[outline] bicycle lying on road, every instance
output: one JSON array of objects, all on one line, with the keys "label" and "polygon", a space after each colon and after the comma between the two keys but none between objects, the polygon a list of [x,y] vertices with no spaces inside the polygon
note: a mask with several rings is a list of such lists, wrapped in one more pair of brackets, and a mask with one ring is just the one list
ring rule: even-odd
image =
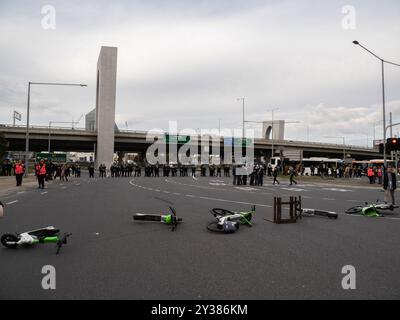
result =
[{"label": "bicycle lying on road", "polygon": [[159,222],[163,224],[171,225],[172,226],[172,230],[170,231],[174,231],[178,225],[179,224],[183,222],[182,218],[178,218],[175,210],[172,206],[168,208],[170,209],[172,214],[162,215],[149,214],[137,213],[133,216],[133,219],[137,221],[146,221]]},{"label": "bicycle lying on road", "polygon": [[301,216],[322,216],[327,217],[331,219],[336,219],[338,218],[338,214],[336,212],[321,210],[316,209],[312,209],[302,208],[301,211]]},{"label": "bicycle lying on road", "polygon": [[240,224],[246,225],[250,227],[252,226],[251,220],[255,212],[255,208],[254,204],[251,208],[251,211],[243,212],[235,212],[225,209],[219,208],[215,208],[210,210],[211,214],[215,217],[217,221],[212,222],[208,224],[207,229],[210,231],[214,232],[233,233],[239,229]]},{"label": "bicycle lying on road", "polygon": [[62,245],[67,244],[67,239],[72,233],[66,233],[62,236],[58,236],[60,230],[52,226],[47,227],[22,233],[18,234],[6,234],[2,235],[0,240],[3,245],[8,248],[13,249],[24,245],[28,246],[32,246],[36,244],[49,243],[54,243],[57,245],[57,249],[56,254],[60,252]]},{"label": "bicycle lying on road", "polygon": [[399,207],[399,206],[391,204],[383,203],[371,203],[365,202],[365,205],[361,205],[352,207],[346,210],[345,209],[345,213],[350,214],[359,214],[370,217],[381,217],[383,216],[381,212],[382,211],[393,211],[394,209]]}]

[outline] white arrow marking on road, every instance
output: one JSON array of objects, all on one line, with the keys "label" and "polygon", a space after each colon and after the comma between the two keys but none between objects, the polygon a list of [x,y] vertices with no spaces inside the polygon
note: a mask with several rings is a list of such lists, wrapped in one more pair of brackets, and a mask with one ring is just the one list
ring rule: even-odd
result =
[{"label": "white arrow marking on road", "polygon": [[250,203],[248,202],[234,201],[230,200],[222,199],[207,197],[198,197],[201,199],[217,201],[228,202],[242,204],[254,205],[259,206],[265,207],[272,208],[272,206],[263,204]]},{"label": "white arrow marking on road", "polygon": [[246,191],[258,191],[260,190],[255,188],[249,187],[235,187],[235,189]]},{"label": "white arrow marking on road", "polygon": [[349,190],[337,188],[323,188],[322,190],[332,191],[345,192],[354,192],[351,190]]},{"label": "white arrow marking on road", "polygon": [[282,187],[281,189],[290,191],[299,192],[306,191],[305,189],[295,188],[288,188]]},{"label": "white arrow marking on road", "polygon": [[7,205],[11,205],[14,204],[18,202],[18,200],[14,200],[16,201],[12,201],[5,204]]}]

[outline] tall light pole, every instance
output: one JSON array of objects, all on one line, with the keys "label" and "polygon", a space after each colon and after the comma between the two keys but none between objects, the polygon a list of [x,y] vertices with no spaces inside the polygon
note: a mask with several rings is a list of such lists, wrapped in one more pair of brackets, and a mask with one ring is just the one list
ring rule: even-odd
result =
[{"label": "tall light pole", "polygon": [[340,139],[343,139],[343,160],[345,163],[345,157],[346,159],[345,152],[346,154],[345,145],[345,137],[343,136],[324,136],[324,138]]},{"label": "tall light pole", "polygon": [[241,97],[243,98],[237,98],[237,101],[242,101],[242,137],[244,140],[245,136],[245,97]]},{"label": "tall light pole", "polygon": [[381,61],[381,65],[382,85],[382,98],[383,120],[383,135],[384,157],[384,167],[386,168],[387,163],[386,150],[386,116],[385,95],[385,80],[384,65],[385,63],[400,67],[400,64],[399,64],[385,60],[368,49],[365,46],[361,45],[359,41],[356,40],[352,43],[359,46],[372,55]]},{"label": "tall light pole", "polygon": [[266,111],[271,111],[271,120],[272,118],[271,127],[271,158],[274,156],[274,111],[276,111],[280,109],[278,108],[273,108]]},{"label": "tall light pole", "polygon": [[61,83],[57,83],[37,82],[28,82],[28,88],[27,109],[27,113],[26,132],[25,153],[25,165],[27,169],[26,171],[25,169],[25,176],[28,176],[29,156],[29,130],[30,110],[30,97],[31,85],[37,85],[58,86],[77,86],[84,87],[88,86],[85,84],[81,84]]}]

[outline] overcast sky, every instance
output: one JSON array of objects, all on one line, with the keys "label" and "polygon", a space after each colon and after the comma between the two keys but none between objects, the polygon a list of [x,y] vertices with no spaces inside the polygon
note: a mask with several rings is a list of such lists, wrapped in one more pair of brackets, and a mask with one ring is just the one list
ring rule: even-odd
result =
[{"label": "overcast sky", "polygon": [[[400,4],[399,0],[321,1],[236,0],[100,1],[40,1],[0,0],[0,123],[12,123],[13,109],[22,113],[25,124],[28,81],[87,83],[89,87],[33,87],[31,105],[31,124],[47,126],[49,121],[69,121],[78,119],[95,107],[96,67],[98,55],[102,45],[118,47],[118,63],[116,121],[120,129],[143,130],[155,128],[167,129],[169,120],[177,120],[180,128],[218,128],[219,118],[223,127],[240,128],[242,113],[238,97],[246,97],[246,119],[259,121],[271,119],[269,109],[279,107],[275,119],[303,122],[298,124],[287,124],[286,139],[306,140],[308,124],[312,141],[339,142],[339,139],[323,139],[324,135],[345,136],[349,144],[365,145],[372,140],[374,121],[382,120],[381,70],[379,61],[351,42],[356,39],[385,59],[400,63]],[[386,70],[386,88],[387,112],[393,112],[394,120],[400,122],[400,67],[387,65]],[[41,8],[46,5],[53,5],[56,11],[56,29],[43,29]],[[344,28],[342,22],[346,15],[341,11],[345,5],[352,5],[356,11],[355,29]],[[382,123],[376,123],[376,138],[382,138]],[[79,125],[84,126],[84,118]]]}]

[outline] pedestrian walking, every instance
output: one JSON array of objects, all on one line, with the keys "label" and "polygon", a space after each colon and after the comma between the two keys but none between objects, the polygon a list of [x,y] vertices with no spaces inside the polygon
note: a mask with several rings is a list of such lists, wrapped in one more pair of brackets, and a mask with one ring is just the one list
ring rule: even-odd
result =
[{"label": "pedestrian walking", "polygon": [[277,179],[278,174],[278,170],[276,166],[275,168],[272,169],[273,183],[274,186],[276,184],[274,183],[280,184],[280,183]]},{"label": "pedestrian walking", "polygon": [[370,166],[369,168],[368,166],[367,175],[369,179],[369,183],[372,184],[374,183],[375,175],[374,171],[372,166]]},{"label": "pedestrian walking", "polygon": [[36,166],[36,174],[38,181],[38,185],[40,189],[44,189],[45,187],[46,169],[46,165],[43,159],[42,158]]},{"label": "pedestrian walking", "polygon": [[296,172],[294,168],[292,167],[290,167],[289,170],[290,185],[294,184],[293,183],[297,185],[297,183],[294,179],[294,177],[296,174]]},{"label": "pedestrian walking", "polygon": [[395,205],[395,199],[394,195],[395,191],[397,188],[397,183],[396,174],[392,166],[389,166],[387,170],[384,175],[383,182],[383,187],[385,192],[384,199],[385,203],[388,203],[389,197],[392,205]]},{"label": "pedestrian walking", "polygon": [[22,185],[22,182],[23,176],[25,172],[25,167],[21,159],[16,163],[15,168],[16,184],[17,187]]}]

